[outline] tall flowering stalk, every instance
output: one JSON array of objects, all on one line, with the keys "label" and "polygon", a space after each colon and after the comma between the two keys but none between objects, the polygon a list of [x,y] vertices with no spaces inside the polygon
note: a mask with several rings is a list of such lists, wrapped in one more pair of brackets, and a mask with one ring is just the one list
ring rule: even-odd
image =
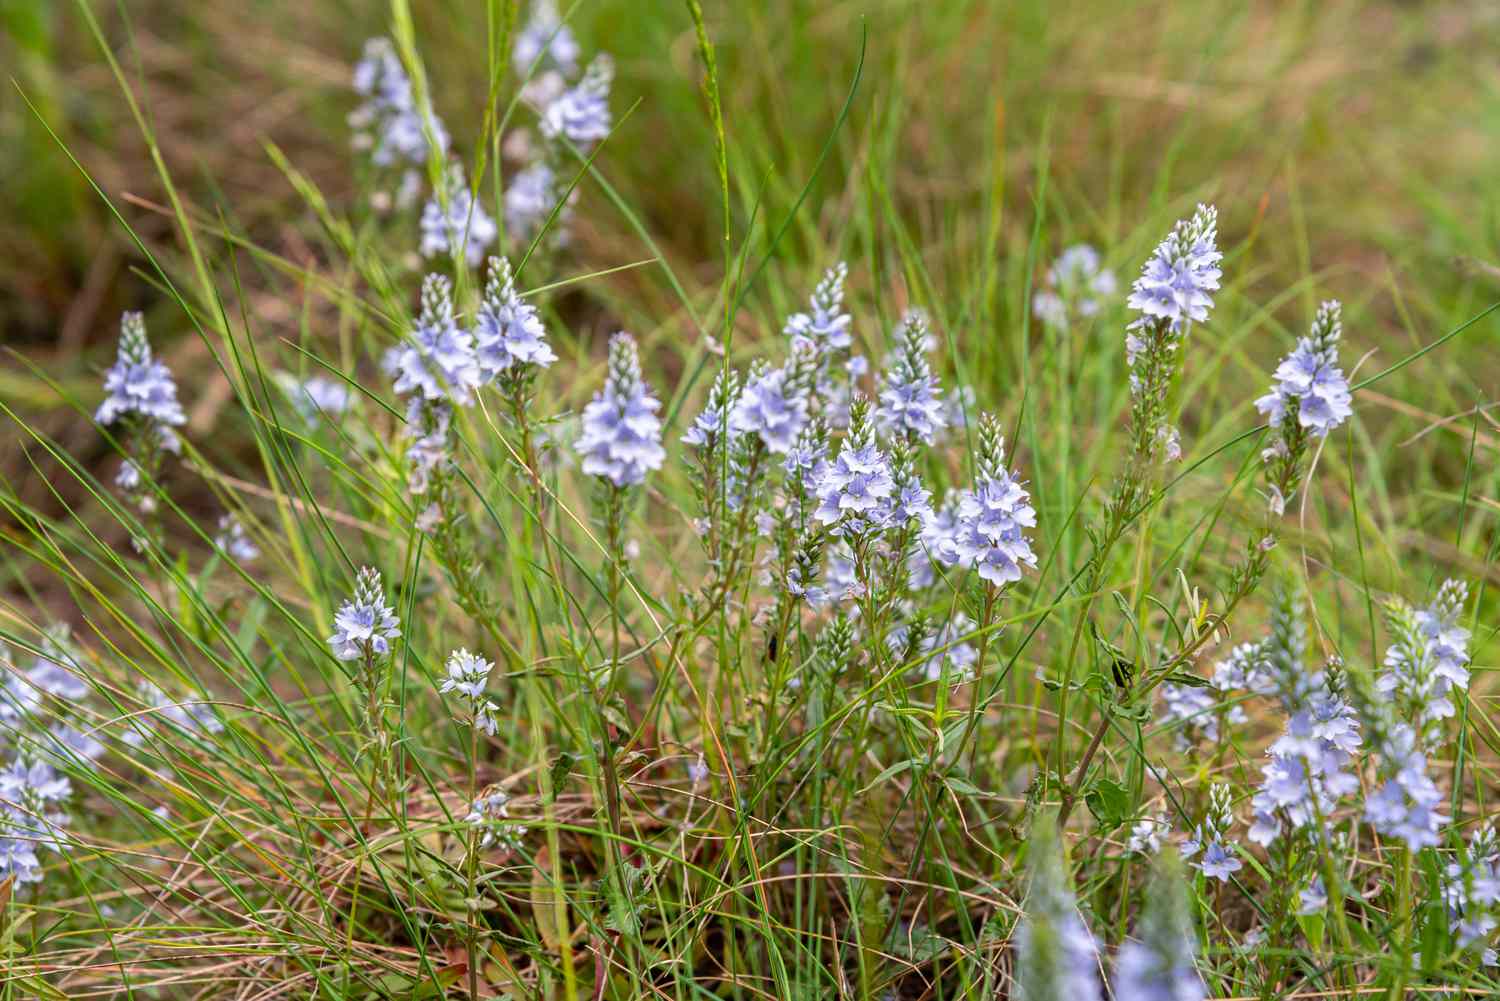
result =
[{"label": "tall flowering stalk", "polygon": [[1307,449],[1345,421],[1352,414],[1350,389],[1338,362],[1338,343],[1342,334],[1341,304],[1334,299],[1321,304],[1310,331],[1277,366],[1271,391],[1256,401],[1256,408],[1267,418],[1273,441],[1262,454],[1267,467],[1269,505],[1272,515],[1281,516],[1286,503],[1300,485]]},{"label": "tall flowering stalk", "polygon": [[419,316],[405,341],[386,352],[385,367],[394,377],[393,390],[407,401],[408,489],[419,508],[415,525],[431,539],[435,555],[448,574],[462,607],[475,621],[487,622],[490,616],[477,557],[466,533],[461,496],[461,478],[455,462],[457,444],[456,409],[470,406],[485,378],[473,335],[459,324],[452,298],[452,282],[444,276],[431,273],[423,281]]},{"label": "tall flowering stalk", "polygon": [[[1171,396],[1182,365],[1182,350],[1193,324],[1205,321],[1214,305],[1212,293],[1219,289],[1222,255],[1217,248],[1217,209],[1200,204],[1190,218],[1179,221],[1168,236],[1159,244],[1134,283],[1126,304],[1139,315],[1127,326],[1126,346],[1131,402],[1129,430],[1130,445],[1123,471],[1117,476],[1106,509],[1104,526],[1093,537],[1093,551],[1081,583],[1085,604],[1075,624],[1059,698],[1059,727],[1066,732],[1073,668],[1095,596],[1100,590],[1111,552],[1148,497],[1158,465],[1181,458],[1180,433],[1171,422]],[[1064,791],[1059,821],[1066,822],[1108,722],[1107,716],[1082,758],[1074,780]],[[1063,770],[1066,741],[1058,740],[1057,769]]]},{"label": "tall flowering stalk", "polygon": [[[150,486],[159,476],[165,455],[180,453],[181,444],[174,429],[186,423],[186,416],[178,400],[176,383],[166,365],[153,357],[141,312],[127,312],[122,315],[116,362],[106,371],[104,386],[106,395],[94,416],[102,426],[119,426],[126,454],[115,482],[145,515],[154,515],[158,507]],[[136,539],[137,548],[143,548],[144,540]]]},{"label": "tall flowering stalk", "polygon": [[618,678],[620,662],[620,630],[619,599],[625,550],[623,536],[628,492],[643,483],[648,472],[661,468],[665,454],[661,441],[660,404],[642,378],[637,343],[628,333],[618,332],[610,340],[606,384],[584,409],[582,433],[573,446],[583,456],[582,471],[595,477],[601,493],[609,584],[610,656],[601,685],[591,679],[600,734],[600,767],[603,780],[612,865],[620,900],[629,902],[630,884],[624,861],[616,740],[608,715]]},{"label": "tall flowering stalk", "polygon": [[353,677],[354,685],[365,697],[365,726],[373,763],[372,800],[386,785],[390,744],[382,701],[389,673],[386,669],[396,640],[401,636],[400,622],[393,609],[387,602],[381,574],[374,568],[362,567],[357,574],[353,596],[342,604],[335,616],[336,632],[327,639],[334,656],[339,661],[356,665]]}]

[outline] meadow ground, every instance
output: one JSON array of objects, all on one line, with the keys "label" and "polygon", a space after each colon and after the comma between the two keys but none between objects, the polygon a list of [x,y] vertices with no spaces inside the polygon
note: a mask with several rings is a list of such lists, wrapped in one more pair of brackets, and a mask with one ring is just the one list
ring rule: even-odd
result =
[{"label": "meadow ground", "polygon": [[0,342],[0,998],[862,997],[1199,998],[1493,993],[1500,854],[1490,823],[1500,739],[1492,706],[1500,567],[1500,237],[1492,179],[1500,174],[1500,14],[1488,3],[576,2],[550,23],[525,3],[105,3],[14,0],[0,7]]}]

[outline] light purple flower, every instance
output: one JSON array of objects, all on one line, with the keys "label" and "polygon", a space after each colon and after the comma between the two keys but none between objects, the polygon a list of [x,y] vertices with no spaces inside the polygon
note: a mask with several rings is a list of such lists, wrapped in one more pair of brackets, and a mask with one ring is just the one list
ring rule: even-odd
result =
[{"label": "light purple flower", "polygon": [[523,300],[516,289],[509,261],[503,257],[492,257],[490,261],[490,269],[483,301],[477,316],[473,333],[476,355],[482,378],[493,379],[504,372],[529,366],[541,368],[549,367],[557,358],[546,340],[546,331],[537,309]]},{"label": "light purple flower", "polygon": [[336,658],[342,661],[352,661],[372,657],[384,657],[390,653],[392,641],[401,636],[399,620],[387,602],[380,573],[372,567],[362,567],[358,574],[353,598],[342,605],[335,617],[336,632],[328,641]]},{"label": "light purple flower", "polygon": [[1216,210],[1212,206],[1199,205],[1192,219],[1179,221],[1173,231],[1156,249],[1133,286],[1127,304],[1149,320],[1165,320],[1175,330],[1190,322],[1204,322],[1213,304],[1212,292],[1218,290],[1222,273],[1218,265],[1222,258],[1215,245],[1217,218]]},{"label": "light purple flower", "polygon": [[473,269],[484,260],[487,249],[496,239],[499,229],[466,185],[462,166],[456,161],[449,166],[442,193],[435,191],[424,207],[420,220],[420,252],[428,259],[457,254]]},{"label": "light purple flower", "polygon": [[811,296],[809,312],[792,314],[787,320],[784,331],[787,336],[807,338],[822,353],[849,348],[852,344],[851,316],[843,311],[844,283],[847,276],[847,265],[842,261],[827,270]]},{"label": "light purple flower", "polygon": [[1295,406],[1298,424],[1314,438],[1323,438],[1352,415],[1350,387],[1338,363],[1337,343],[1342,333],[1341,308],[1337,300],[1322,303],[1309,336],[1301,338],[1292,352],[1283,359],[1274,373],[1274,382],[1271,392],[1256,401],[1256,406],[1273,428],[1279,428],[1289,410]]},{"label": "light purple flower", "polygon": [[106,372],[104,385],[106,396],[96,412],[96,420],[107,427],[129,413],[139,414],[153,424],[161,426],[177,426],[186,423],[186,416],[177,398],[177,388],[168,367],[153,358],[141,312],[125,312],[121,318],[121,332],[116,361]]},{"label": "light purple flower", "polygon": [[882,386],[877,417],[882,429],[890,435],[913,437],[931,445],[937,434],[946,424],[941,389],[927,362],[926,353],[929,338],[925,316],[914,309],[907,314],[897,335],[898,345],[894,360]]},{"label": "light purple flower", "polygon": [[[504,201],[505,224],[508,236],[511,240],[526,242],[533,239],[550,217],[560,196],[553,168],[544,160],[540,160],[513,175],[505,190]],[[576,190],[569,194],[568,201],[559,212],[552,232],[560,235],[565,229],[577,194]]]},{"label": "light purple flower", "polygon": [[873,442],[865,443],[846,441],[835,459],[827,465],[814,486],[819,505],[813,516],[823,524],[846,526],[856,535],[870,529],[878,530],[884,526],[890,500],[895,492],[895,484],[888,459]]},{"label": "light purple flower", "polygon": [[586,151],[609,134],[613,122],[608,101],[614,71],[613,60],[606,54],[600,54],[591,61],[579,83],[561,94],[546,107],[540,126],[543,136],[551,140],[564,137],[581,151]]},{"label": "light purple flower", "polygon": [[396,376],[393,389],[400,395],[414,394],[420,399],[433,402],[449,400],[459,405],[468,405],[481,380],[481,371],[471,335],[460,328],[454,315],[451,298],[452,283],[443,275],[429,274],[423,282],[422,308],[416,325],[407,340],[388,351],[385,358],[385,367]]},{"label": "light purple flower", "polygon": [[620,331],[610,339],[609,373],[604,387],[585,408],[582,417],[582,431],[573,448],[583,457],[582,468],[586,474],[602,477],[618,488],[640,485],[647,473],[660,468],[666,455],[661,442],[661,422],[657,415],[660,404],[642,380],[636,343],[629,334]]},{"label": "light purple flower", "polygon": [[788,453],[808,420],[808,394],[793,385],[790,369],[786,367],[762,372],[752,377],[740,392],[730,416],[733,429],[737,433],[757,435],[770,452],[781,455]]},{"label": "light purple flower", "polygon": [[1036,558],[1024,529],[1036,526],[1035,510],[1030,506],[1028,492],[1003,468],[996,476],[980,483],[974,490],[965,492],[959,501],[956,530],[952,539],[944,540],[935,554],[943,564],[976,568],[983,579],[998,585],[1020,580],[1024,567],[1036,567]]}]

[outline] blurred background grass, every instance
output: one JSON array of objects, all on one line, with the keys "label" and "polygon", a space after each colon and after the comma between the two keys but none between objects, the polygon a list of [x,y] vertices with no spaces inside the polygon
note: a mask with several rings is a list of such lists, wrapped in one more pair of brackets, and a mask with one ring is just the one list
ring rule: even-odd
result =
[{"label": "blurred background grass", "polygon": [[[940,301],[961,372],[990,403],[1026,379],[1026,277],[1069,241],[1095,242],[1127,277],[1170,217],[1196,197],[1219,202],[1228,244],[1243,255],[1230,272],[1244,301],[1271,304],[1240,316],[1245,334],[1223,343],[1215,365],[1265,369],[1324,296],[1346,300],[1351,345],[1382,367],[1481,309],[1498,291],[1495,176],[1500,176],[1499,7],[1482,2],[1133,3],[775,1],[705,6],[720,63],[738,239],[755,219],[753,262],[795,202],[831,133],[834,145],[740,322],[749,341],[772,330],[826,262],[850,255],[861,295],[889,317],[908,299]],[[192,435],[215,435],[224,453],[243,432],[226,382],[180,312],[136,273],[142,256],[41,122],[51,128],[161,259],[188,271],[150,152],[77,5],[56,0],[4,0],[1,60],[14,80],[0,103],[0,326],[5,341],[87,407],[112,352],[119,310],[146,307],[155,340],[189,389]],[[357,199],[345,116],[355,103],[347,79],[364,37],[389,30],[384,2],[140,3],[93,5],[190,210],[301,266],[334,273],[307,207],[265,151],[272,141],[343,212]],[[585,47],[611,50],[621,67],[614,105],[625,121],[598,161],[667,262],[590,282],[573,314],[661,331],[668,368],[701,338],[670,286],[674,274],[694,302],[711,303],[723,266],[718,189],[689,16],[682,5],[583,1],[569,15]],[[1382,446],[1471,436],[1480,456],[1497,454],[1493,415],[1439,423],[1497,395],[1500,336],[1485,323],[1362,399],[1367,421],[1387,409],[1398,422]],[[417,34],[439,112],[469,153],[483,117],[486,60],[483,4],[427,1],[414,6]],[[331,333],[338,317],[323,301],[239,260],[257,338]],[[591,272],[650,257],[632,223],[593,185],[585,185],[568,272]],[[87,461],[106,446],[35,373],[9,355],[0,366],[0,396]],[[1461,447],[1435,453],[1415,445],[1390,463],[1420,488],[1451,489],[1465,465]],[[1198,382],[1187,420],[1205,425],[1244,399],[1217,400],[1215,376]],[[6,479],[27,481],[19,448],[0,446]],[[223,241],[206,243],[226,288],[231,263]],[[862,75],[846,123],[834,130],[864,48]],[[1100,411],[1073,414],[1085,439],[1098,435]]]}]

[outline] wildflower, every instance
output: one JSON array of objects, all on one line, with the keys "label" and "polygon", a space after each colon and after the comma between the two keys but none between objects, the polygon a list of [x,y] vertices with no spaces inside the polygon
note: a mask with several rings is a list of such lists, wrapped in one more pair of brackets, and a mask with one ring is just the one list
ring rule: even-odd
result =
[{"label": "wildflower", "polygon": [[356,130],[356,146],[371,149],[371,162],[383,167],[402,162],[420,167],[426,163],[434,149],[441,155],[449,146],[449,137],[441,121],[427,104],[418,109],[411,82],[391,42],[384,38],[372,38],[365,43],[364,52],[354,71],[354,90],[366,99],[350,116],[350,123]]},{"label": "wildflower", "polygon": [[1416,610],[1400,599],[1391,600],[1386,613],[1396,637],[1383,658],[1386,671],[1376,680],[1377,691],[1391,697],[1418,726],[1425,743],[1430,747],[1441,738],[1442,721],[1456,715],[1450,692],[1468,688],[1469,632],[1457,623],[1467,599],[1467,584],[1451,579],[1444,582],[1430,606]]},{"label": "wildflower", "polygon": [[559,94],[567,79],[576,74],[581,49],[570,28],[562,22],[553,0],[537,0],[532,9],[531,17],[515,38],[512,49],[512,65],[517,75],[523,78],[530,76],[524,96],[535,103],[544,104]]},{"label": "wildflower", "polygon": [[1323,438],[1352,415],[1350,388],[1338,364],[1337,343],[1342,333],[1341,304],[1331,299],[1321,305],[1309,336],[1300,338],[1295,348],[1280,363],[1274,374],[1275,382],[1270,393],[1256,400],[1256,408],[1265,415],[1272,429],[1280,429],[1290,415],[1311,438]]},{"label": "wildflower", "polygon": [[1172,233],[1160,243],[1134,283],[1126,304],[1142,314],[1142,322],[1165,321],[1174,331],[1192,322],[1204,322],[1213,304],[1211,293],[1219,288],[1221,254],[1215,247],[1217,214],[1212,206],[1199,205],[1191,219],[1178,222]]},{"label": "wildflower", "polygon": [[408,488],[413,495],[420,496],[428,493],[448,461],[450,451],[449,438],[451,427],[452,410],[448,404],[440,402],[414,406],[409,414],[408,426],[414,433],[406,453],[408,465]]},{"label": "wildflower", "polygon": [[[153,682],[143,681],[138,686],[138,698],[144,706],[149,707],[152,711],[144,716],[167,723],[180,732],[196,735],[215,734],[223,731],[223,724],[215,713],[212,706],[195,701],[186,701],[175,698]],[[137,730],[132,730],[125,736],[125,742],[132,746],[139,746],[143,735]]]},{"label": "wildflower", "polygon": [[1328,903],[1326,888],[1321,877],[1315,877],[1308,886],[1299,891],[1298,899],[1299,903],[1298,915],[1306,916],[1321,913],[1326,910]]},{"label": "wildflower", "polygon": [[1489,947],[1491,934],[1497,926],[1496,907],[1500,900],[1500,851],[1497,847],[1494,828],[1487,823],[1474,830],[1462,859],[1447,863],[1442,882],[1442,894],[1453,936],[1462,949],[1480,949],[1484,965],[1496,965],[1495,949]]},{"label": "wildflower", "polygon": [[842,261],[827,270],[811,296],[809,313],[795,313],[787,319],[784,331],[788,336],[808,338],[823,355],[836,350],[848,349],[852,344],[851,316],[842,311],[845,281],[847,276],[847,265]]},{"label": "wildflower", "polygon": [[[715,378],[704,408],[681,438],[681,442],[708,452],[713,451],[727,434],[736,432],[727,415],[734,406],[740,394],[738,377],[732,370],[722,369]],[[792,460],[789,454],[788,463]]]},{"label": "wildflower", "polygon": [[41,882],[44,877],[39,856],[36,851],[35,843],[31,838],[14,836],[6,814],[0,811],[0,885],[13,878],[17,887]]},{"label": "wildflower", "polygon": [[1126,345],[1132,395],[1131,421],[1134,453],[1141,460],[1154,456],[1181,457],[1180,437],[1167,420],[1167,396],[1178,365],[1179,350],[1191,323],[1205,320],[1213,303],[1210,293],[1219,288],[1221,254],[1215,248],[1217,213],[1212,207],[1200,205],[1191,219],[1179,221],[1173,232],[1159,245],[1134,285],[1127,304],[1142,315],[1128,326]]},{"label": "wildflower", "polygon": [[275,376],[277,383],[285,394],[300,418],[308,425],[315,425],[339,417],[348,410],[352,402],[349,387],[345,382],[316,375],[306,380],[300,380],[286,372],[277,372]]},{"label": "wildflower", "polygon": [[1119,949],[1112,986],[1115,1001],[1200,1001],[1207,997],[1206,987],[1194,964],[1197,943],[1189,903],[1182,884],[1181,870],[1174,855],[1169,853],[1159,861],[1135,937],[1125,942]]},{"label": "wildflower", "polygon": [[1033,857],[1024,912],[1014,931],[1014,960],[1015,996],[1021,1001],[1051,1001],[1061,997],[1074,1001],[1099,1001],[1097,944],[1082,918],[1069,885],[1064,860],[1048,819],[1044,818],[1034,824],[1030,847]]},{"label": "wildflower", "polygon": [[435,191],[424,207],[419,223],[421,236],[420,249],[423,256],[429,259],[448,254],[462,257],[470,268],[476,267],[484,260],[486,249],[496,238],[498,230],[493,220],[485,211],[466,184],[462,165],[456,161],[450,165],[441,191]]},{"label": "wildflower", "polygon": [[582,467],[585,473],[605,478],[617,488],[638,485],[644,481],[646,473],[661,468],[665,454],[661,441],[661,421],[655,414],[661,405],[642,380],[636,343],[629,334],[620,331],[610,339],[608,376],[604,387],[585,408],[581,433],[573,448],[584,457]]},{"label": "wildflower", "polygon": [[600,54],[591,61],[578,84],[562,93],[546,107],[540,126],[543,136],[550,140],[562,137],[585,152],[597,142],[608,136],[612,123],[608,100],[614,72],[613,60],[606,54]]},{"label": "wildflower", "polygon": [[509,261],[503,257],[491,257],[483,301],[477,316],[473,336],[478,364],[483,378],[494,379],[502,373],[523,370],[530,366],[544,369],[557,359],[547,341],[545,328],[536,308],[523,300],[518,293]]},{"label": "wildflower", "polygon": [[225,514],[219,519],[218,526],[219,531],[214,540],[215,547],[241,563],[248,563],[258,558],[262,553],[249,537],[240,521],[233,514]]},{"label": "wildflower", "polygon": [[[1176,742],[1179,750],[1188,751],[1202,743],[1218,743],[1220,733],[1221,703],[1218,695],[1212,688],[1185,684],[1163,684],[1161,688],[1164,712],[1163,720],[1176,728]],[[1242,719],[1243,713],[1236,707],[1227,711]]]},{"label": "wildflower", "polygon": [[784,368],[754,372],[738,396],[730,417],[734,431],[739,433],[757,435],[762,444],[773,454],[787,454],[808,419],[808,393],[812,372],[795,356]]},{"label": "wildflower", "polygon": [[386,601],[383,583],[379,571],[369,567],[362,567],[358,574],[353,598],[342,605],[335,617],[336,632],[328,641],[336,658],[345,661],[383,657],[390,653],[392,641],[400,637],[399,619]]},{"label": "wildflower", "polygon": [[1159,812],[1153,815],[1143,817],[1133,825],[1127,845],[1127,851],[1140,854],[1155,854],[1160,851],[1164,838],[1171,832],[1170,824],[1164,812]]},{"label": "wildflower", "polygon": [[867,416],[866,401],[856,400],[856,414],[851,424],[851,430],[836,458],[826,466],[813,488],[819,504],[813,515],[820,523],[836,526],[841,532],[857,535],[884,527],[890,501],[896,488],[888,458],[877,446]]},{"label": "wildflower", "polygon": [[443,275],[431,274],[424,278],[419,318],[407,341],[389,350],[385,358],[385,367],[396,376],[393,389],[400,395],[415,394],[419,400],[435,401],[450,400],[459,405],[468,405],[473,391],[479,387],[481,374],[471,335],[460,328],[453,313],[451,282]]},{"label": "wildflower", "polygon": [[[507,234],[514,240],[529,241],[541,230],[551,216],[559,198],[555,172],[552,166],[544,160],[539,160],[512,176],[504,195],[504,215]],[[559,212],[556,222],[559,232],[566,226],[570,213],[570,206],[576,198],[576,191],[569,194],[568,201]]]},{"label": "wildflower", "polygon": [[697,756],[696,760],[689,764],[688,769],[689,780],[695,789],[701,786],[709,777],[711,773],[706,763],[704,755],[701,751]]},{"label": "wildflower", "polygon": [[498,790],[474,800],[470,813],[463,820],[480,831],[479,847],[484,848],[497,845],[507,850],[517,850],[528,829],[510,819],[508,810],[509,796]]},{"label": "wildflower", "polygon": [[180,426],[186,422],[186,416],[177,398],[177,386],[167,366],[153,358],[141,312],[125,312],[121,318],[121,331],[116,362],[107,370],[104,385],[106,396],[96,412],[96,420],[104,426],[111,425],[128,414],[138,414],[153,426]]},{"label": "wildflower", "polygon": [[1339,797],[1355,792],[1360,786],[1354,774],[1345,770],[1361,747],[1358,719],[1353,708],[1342,694],[1342,673],[1334,669],[1325,676],[1326,692],[1311,696],[1288,719],[1285,733],[1270,747],[1262,785],[1253,798],[1254,819],[1249,832],[1250,839],[1266,846],[1279,837],[1283,818],[1296,830],[1319,818],[1328,818]]},{"label": "wildflower", "polygon": [[488,678],[494,669],[494,664],[464,648],[451,652],[446,665],[447,676],[440,686],[440,693],[457,693],[465,704],[468,711],[467,722],[491,736],[495,734],[498,724],[493,703],[485,694]]},{"label": "wildflower", "polygon": [[63,753],[55,756],[65,760],[74,759],[82,761],[95,761],[105,753],[106,746],[99,740],[91,735],[65,723],[58,723],[52,727],[50,734],[57,748]]},{"label": "wildflower", "polygon": [[1076,244],[1065,249],[1048,270],[1045,279],[1045,289],[1035,294],[1032,301],[1034,314],[1046,325],[1056,328],[1066,327],[1071,314],[1087,318],[1096,315],[1102,307],[1102,300],[1115,294],[1118,286],[1114,272],[1103,267],[1098,251],[1086,244]]},{"label": "wildflower", "polygon": [[918,439],[931,445],[936,435],[945,425],[941,390],[937,379],[932,373],[926,358],[929,339],[926,317],[919,311],[913,310],[907,313],[897,334],[898,343],[895,360],[880,392],[880,407],[877,413],[882,429],[890,434]]},{"label": "wildflower", "polygon": [[976,487],[960,496],[954,535],[941,543],[935,554],[944,565],[977,568],[981,578],[997,586],[1020,579],[1023,566],[1036,567],[1036,558],[1024,530],[1036,526],[1035,512],[1029,503],[1029,494],[1004,466],[1004,441],[997,422],[990,414],[981,418],[981,438]]},{"label": "wildflower", "polygon": [[1210,804],[1204,820],[1192,837],[1183,845],[1182,856],[1189,859],[1202,851],[1202,857],[1190,863],[1206,876],[1227,881],[1233,873],[1243,867],[1243,863],[1232,853],[1234,846],[1225,842],[1233,821],[1231,790],[1226,784],[1216,783],[1210,787]]},{"label": "wildflower", "polygon": [[30,761],[17,757],[0,774],[0,838],[26,836],[35,846],[60,849],[59,834],[69,818],[59,809],[72,794],[71,782],[66,776],[58,774],[53,766],[40,758]]},{"label": "wildflower", "polygon": [[1366,798],[1365,818],[1380,833],[1402,840],[1413,851],[1439,844],[1439,831],[1449,818],[1438,811],[1445,798],[1427,774],[1427,758],[1420,748],[1417,733],[1411,726],[1401,723],[1392,728],[1381,749],[1385,782]]},{"label": "wildflower", "polygon": [[25,684],[38,693],[44,693],[65,701],[75,701],[83,698],[89,693],[89,686],[81,679],[84,669],[76,654],[69,627],[65,623],[49,627],[43,635],[39,653],[26,675]]}]

